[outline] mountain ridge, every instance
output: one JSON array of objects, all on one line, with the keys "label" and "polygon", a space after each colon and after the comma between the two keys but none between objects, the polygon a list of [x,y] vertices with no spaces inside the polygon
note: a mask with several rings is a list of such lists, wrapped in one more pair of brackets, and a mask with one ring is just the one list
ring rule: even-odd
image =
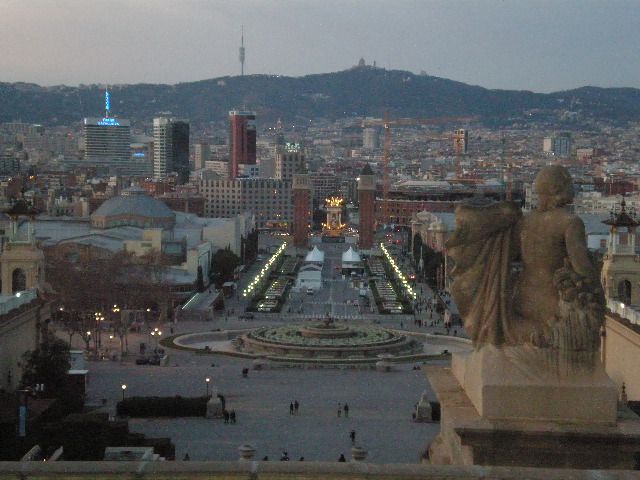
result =
[{"label": "mountain ridge", "polygon": [[[121,84],[110,86],[113,113],[122,118],[129,118],[136,122],[149,123],[152,117],[168,112],[176,116],[187,118],[197,124],[224,120],[229,110],[243,106],[256,111],[260,122],[267,122],[282,118],[288,121],[321,117],[331,119],[356,116],[382,116],[386,110],[393,117],[429,117],[459,115],[476,115],[485,123],[501,123],[522,120],[543,120],[564,111],[577,112],[581,118],[620,122],[640,120],[640,89],[629,87],[600,87],[586,86],[550,93],[538,93],[526,90],[491,89],[444,78],[365,66],[336,72],[293,77],[274,75],[229,76],[172,84]],[[57,125],[69,125],[80,122],[84,116],[102,116],[104,86],[93,84],[74,87],[63,85],[44,87],[28,82],[2,83],[0,87],[0,122],[21,121]]]}]

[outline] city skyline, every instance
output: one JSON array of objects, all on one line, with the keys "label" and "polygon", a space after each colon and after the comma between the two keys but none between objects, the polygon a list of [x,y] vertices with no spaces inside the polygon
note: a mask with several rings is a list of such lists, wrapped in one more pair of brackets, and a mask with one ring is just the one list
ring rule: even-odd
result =
[{"label": "city skyline", "polygon": [[481,2],[403,1],[388,5],[382,2],[294,1],[249,0],[244,2],[187,0],[176,4],[165,1],[127,0],[86,4],[77,0],[19,2],[9,0],[0,5],[0,25],[4,32],[0,82],[24,81],[44,85],[176,83],[241,74],[238,52],[244,24],[245,74],[274,74],[294,76],[343,70],[357,63],[360,57],[383,68],[426,73],[488,88],[519,89],[548,92],[588,85],[607,87],[640,87],[640,66],[632,61],[640,39],[634,20],[640,15],[640,3],[621,0],[606,2],[569,0],[562,2],[539,0],[521,3],[492,0]]}]

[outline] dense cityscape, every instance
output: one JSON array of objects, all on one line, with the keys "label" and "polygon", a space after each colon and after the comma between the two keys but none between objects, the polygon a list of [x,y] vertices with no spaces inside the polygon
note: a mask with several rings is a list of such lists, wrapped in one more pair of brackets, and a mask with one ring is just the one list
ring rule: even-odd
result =
[{"label": "dense cityscape", "polygon": [[[0,116],[0,439],[0,476],[26,472],[22,478],[52,478],[56,473],[84,478],[131,475],[224,478],[347,478],[355,472],[383,478],[585,478],[601,469],[617,479],[640,467],[640,267],[636,232],[640,202],[640,123],[635,89],[577,89],[549,94],[483,89],[429,75],[387,69],[361,58],[340,72],[298,78],[247,73],[245,63],[250,48],[244,27],[238,37],[238,74],[206,80],[220,102],[207,111],[203,96],[184,94],[191,86],[95,84],[76,87],[44,87],[23,83],[1,83],[0,90],[10,105]],[[345,85],[344,112],[321,83],[344,84],[356,79],[402,101],[374,104],[357,98],[357,86]],[[528,303],[555,318],[542,328],[521,331],[534,318]],[[436,83],[453,93],[420,107]],[[268,95],[289,88],[297,101]],[[315,91],[292,82],[317,82]]]}]

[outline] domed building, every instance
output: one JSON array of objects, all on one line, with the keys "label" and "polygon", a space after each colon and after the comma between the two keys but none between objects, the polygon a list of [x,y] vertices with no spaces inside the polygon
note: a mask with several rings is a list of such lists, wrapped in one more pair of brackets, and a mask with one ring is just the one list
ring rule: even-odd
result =
[{"label": "domed building", "polygon": [[103,203],[91,216],[91,224],[92,228],[104,229],[125,226],[130,226],[142,228],[161,228],[165,230],[171,230],[175,226],[176,215],[166,204],[161,201],[149,196],[143,188],[137,186],[133,186],[123,191],[121,195],[111,198]]}]

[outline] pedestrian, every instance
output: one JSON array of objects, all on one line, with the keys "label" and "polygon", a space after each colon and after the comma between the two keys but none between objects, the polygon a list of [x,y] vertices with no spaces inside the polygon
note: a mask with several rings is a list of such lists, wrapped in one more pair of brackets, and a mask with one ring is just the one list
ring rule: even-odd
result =
[{"label": "pedestrian", "polygon": [[229,414],[230,419],[230,423],[235,424],[236,422],[236,414],[235,410],[231,410]]},{"label": "pedestrian", "polygon": [[349,407],[347,403],[345,403],[344,408],[345,419],[346,418],[347,418],[349,414]]},{"label": "pedestrian", "polygon": [[355,430],[352,430],[349,435],[349,436],[351,440],[352,445],[356,444],[355,443],[356,434]]},{"label": "pedestrian", "polygon": [[190,457],[188,453],[186,453],[183,458],[183,461],[190,461]]},{"label": "pedestrian", "polygon": [[294,411],[297,416],[299,408],[299,403],[296,399],[295,401],[294,404]]},{"label": "pedestrian", "polygon": [[225,409],[223,412],[224,423],[226,424],[230,423],[229,422],[230,415],[229,412]]},{"label": "pedestrian", "polygon": [[305,460],[304,456],[301,456],[299,459],[299,461],[304,461]]},{"label": "pedestrian", "polygon": [[342,407],[341,403],[338,404],[337,417],[340,418],[342,414]]},{"label": "pedestrian", "polygon": [[263,461],[269,461],[269,457],[268,456],[264,456],[262,460]]},{"label": "pedestrian", "polygon": [[285,451],[284,450],[280,459],[280,461],[289,461],[288,452]]},{"label": "pedestrian", "polygon": [[290,405],[290,407],[289,411],[290,415],[293,415],[294,413],[294,407],[295,409],[293,402],[291,402]]},{"label": "pedestrian", "polygon": [[346,462],[346,458],[345,458],[344,454],[341,453],[339,458],[338,461],[339,462]]}]

